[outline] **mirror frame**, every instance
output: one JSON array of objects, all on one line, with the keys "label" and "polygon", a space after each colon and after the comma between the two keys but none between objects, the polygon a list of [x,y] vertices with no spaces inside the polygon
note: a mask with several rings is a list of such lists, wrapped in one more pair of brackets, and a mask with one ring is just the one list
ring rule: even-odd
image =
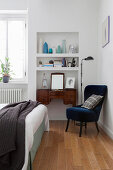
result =
[{"label": "mirror frame", "polygon": [[[64,90],[64,73],[51,73],[51,85],[50,89],[53,90]],[[52,75],[63,75],[63,89],[52,89]]]}]

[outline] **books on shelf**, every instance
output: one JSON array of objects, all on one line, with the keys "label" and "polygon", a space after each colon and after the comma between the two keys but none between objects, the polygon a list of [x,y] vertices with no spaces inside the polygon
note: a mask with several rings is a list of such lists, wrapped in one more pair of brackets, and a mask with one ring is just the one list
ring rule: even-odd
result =
[{"label": "books on shelf", "polygon": [[46,64],[42,65],[42,67],[53,67],[55,65],[51,64]]},{"label": "books on shelf", "polygon": [[62,67],[62,60],[54,60],[54,67]]},{"label": "books on shelf", "polygon": [[54,67],[62,67],[62,64],[54,64]]},{"label": "books on shelf", "polygon": [[45,65],[41,65],[41,67],[62,67],[62,64],[53,64],[55,65],[51,64],[43,64]]}]

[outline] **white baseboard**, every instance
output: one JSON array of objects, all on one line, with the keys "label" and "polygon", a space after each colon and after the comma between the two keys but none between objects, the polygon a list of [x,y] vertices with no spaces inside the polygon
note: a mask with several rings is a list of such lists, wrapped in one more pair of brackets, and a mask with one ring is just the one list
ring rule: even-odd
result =
[{"label": "white baseboard", "polygon": [[99,125],[108,136],[113,140],[113,133],[106,125],[102,125],[104,124],[100,121],[99,120]]}]

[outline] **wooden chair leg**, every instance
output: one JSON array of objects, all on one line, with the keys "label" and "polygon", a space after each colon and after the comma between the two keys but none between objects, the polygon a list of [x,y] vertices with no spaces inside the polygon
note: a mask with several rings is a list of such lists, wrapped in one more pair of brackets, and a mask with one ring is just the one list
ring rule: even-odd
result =
[{"label": "wooden chair leg", "polygon": [[99,129],[98,124],[99,123],[95,122],[96,127],[98,132],[99,132]]},{"label": "wooden chair leg", "polygon": [[65,131],[66,132],[67,132],[70,120],[69,118],[67,121],[67,125]]},{"label": "wooden chair leg", "polygon": [[80,128],[79,137],[81,137],[82,133],[82,128],[83,124],[84,123],[80,122]]}]

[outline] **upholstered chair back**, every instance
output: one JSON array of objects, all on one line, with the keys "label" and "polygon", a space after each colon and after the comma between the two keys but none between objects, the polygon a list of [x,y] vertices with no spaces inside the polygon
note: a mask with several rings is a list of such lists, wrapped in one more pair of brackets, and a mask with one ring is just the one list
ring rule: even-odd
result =
[{"label": "upholstered chair back", "polygon": [[85,87],[84,94],[84,101],[88,99],[86,98],[89,98],[92,94],[99,95],[103,96],[103,100],[94,108],[94,110],[97,114],[98,118],[99,118],[100,113],[104,99],[107,92],[107,86],[103,85],[89,85]]}]

